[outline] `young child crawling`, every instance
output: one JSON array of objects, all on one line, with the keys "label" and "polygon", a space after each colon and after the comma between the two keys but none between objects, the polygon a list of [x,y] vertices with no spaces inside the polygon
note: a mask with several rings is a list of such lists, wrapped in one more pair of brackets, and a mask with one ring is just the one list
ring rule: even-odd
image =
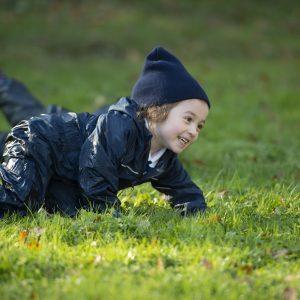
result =
[{"label": "young child crawling", "polygon": [[153,49],[146,58],[141,75],[132,90],[130,98],[123,97],[104,114],[75,113],[45,114],[22,121],[12,129],[7,138],[0,168],[0,214],[15,212],[25,215],[28,211],[36,211],[43,206],[50,212],[60,211],[74,217],[80,208],[92,208],[96,211],[102,212],[111,207],[117,207],[121,204],[116,194],[120,190],[150,181],[155,189],[167,195],[172,206],[180,210],[183,215],[192,214],[198,211],[205,211],[206,205],[202,191],[194,184],[176,156],[196,141],[208,115],[210,104],[208,97],[200,85],[187,71],[180,61],[173,55],[160,46]]}]

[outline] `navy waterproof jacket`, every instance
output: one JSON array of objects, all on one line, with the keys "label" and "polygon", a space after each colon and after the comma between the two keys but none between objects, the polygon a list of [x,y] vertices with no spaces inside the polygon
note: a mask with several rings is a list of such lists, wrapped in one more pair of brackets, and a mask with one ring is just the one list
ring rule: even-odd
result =
[{"label": "navy waterproof jacket", "polygon": [[[24,200],[30,192],[30,186],[34,187],[36,194],[44,194],[46,207],[55,208],[73,216],[80,207],[92,206],[96,208],[105,205],[119,205],[120,201],[117,196],[118,191],[126,188],[135,186],[145,182],[150,182],[155,189],[167,195],[172,206],[181,210],[183,214],[187,214],[205,210],[206,206],[202,191],[194,184],[178,159],[176,154],[168,149],[159,160],[155,168],[149,168],[148,161],[152,136],[145,124],[145,120],[141,120],[136,117],[137,107],[136,103],[127,98],[121,98],[117,103],[111,106],[106,114],[70,113],[47,115],[32,118],[23,125],[21,124],[13,129],[8,142],[13,139],[19,140],[23,138],[26,142],[25,155],[36,164],[29,163],[26,167],[27,176],[19,176],[22,180],[16,184],[7,168],[1,166],[0,173],[2,178],[19,197]],[[34,175],[33,177],[28,176],[32,166]],[[4,153],[4,157],[9,155]],[[24,188],[27,184],[28,189]]]}]

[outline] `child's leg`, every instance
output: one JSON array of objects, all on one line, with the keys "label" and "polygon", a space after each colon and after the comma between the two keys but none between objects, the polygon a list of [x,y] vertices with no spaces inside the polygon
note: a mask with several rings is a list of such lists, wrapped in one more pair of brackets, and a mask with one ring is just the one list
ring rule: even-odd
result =
[{"label": "child's leg", "polygon": [[86,202],[80,200],[82,197],[77,183],[69,180],[63,180],[63,181],[58,178],[52,178],[49,183],[45,197],[45,210],[51,213],[58,212],[74,217],[78,213],[78,209],[82,208]]},{"label": "child's leg", "polygon": [[2,75],[0,77],[0,107],[2,110],[8,121],[11,125],[15,125],[22,120],[30,118],[31,116],[38,115],[44,112],[46,110],[43,106],[36,98],[32,96],[28,89],[22,84],[14,79],[10,79]]},{"label": "child's leg", "polygon": [[36,141],[33,147],[38,147],[40,154],[38,157],[32,157],[30,153],[31,141],[29,141],[28,134],[29,130],[26,122],[23,122],[14,127],[9,135],[5,146],[2,164],[0,166],[0,181],[3,183],[0,186],[0,211],[9,211],[24,212],[27,210],[36,211],[43,205],[46,189],[51,176],[52,176],[51,165],[52,162],[49,148],[47,144],[42,141]]},{"label": "child's leg", "polygon": [[0,106],[9,123],[13,126],[23,120],[26,120],[33,116],[36,116],[43,113],[60,113],[66,111],[58,106],[52,105],[47,108],[42,105],[39,100],[32,95],[25,85],[14,79],[7,78],[6,76],[0,74]]}]

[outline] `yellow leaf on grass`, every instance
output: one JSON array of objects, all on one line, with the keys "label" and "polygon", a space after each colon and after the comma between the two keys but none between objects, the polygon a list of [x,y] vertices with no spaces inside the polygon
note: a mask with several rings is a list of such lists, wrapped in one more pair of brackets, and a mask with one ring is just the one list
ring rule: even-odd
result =
[{"label": "yellow leaf on grass", "polygon": [[26,230],[22,230],[19,235],[19,239],[20,241],[24,241],[25,242],[29,234],[29,230],[27,228]]},{"label": "yellow leaf on grass", "polygon": [[38,250],[42,247],[41,246],[38,240],[34,240],[30,242],[27,244],[27,247],[31,250]]},{"label": "yellow leaf on grass", "polygon": [[220,215],[211,215],[210,217],[209,215],[208,222],[211,223],[219,223],[223,220],[222,219]]}]

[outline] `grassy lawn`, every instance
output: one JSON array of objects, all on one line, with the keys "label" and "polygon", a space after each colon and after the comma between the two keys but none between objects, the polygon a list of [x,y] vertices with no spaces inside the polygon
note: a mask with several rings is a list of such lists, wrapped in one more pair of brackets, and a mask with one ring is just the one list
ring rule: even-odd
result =
[{"label": "grassy lawn", "polygon": [[[182,1],[182,3],[170,1],[75,1],[71,6],[70,1],[3,1],[0,5],[0,68],[9,75],[22,80],[45,105],[52,103],[60,104],[74,111],[93,111],[105,103],[113,103],[119,96],[128,95],[140,72],[144,57],[155,45],[162,45],[178,56],[190,71],[203,85],[212,101],[212,107],[206,126],[197,143],[180,156],[184,165],[205,193],[209,209],[206,214],[184,219],[168,207],[162,196],[147,185],[119,193],[123,203],[123,217],[115,220],[110,213],[103,215],[82,211],[75,220],[57,214],[50,216],[43,212],[22,218],[14,216],[0,221],[0,299],[283,299],[294,300],[300,298],[300,84],[300,5],[295,1]],[[0,130],[8,130],[9,126],[0,115]]]}]

